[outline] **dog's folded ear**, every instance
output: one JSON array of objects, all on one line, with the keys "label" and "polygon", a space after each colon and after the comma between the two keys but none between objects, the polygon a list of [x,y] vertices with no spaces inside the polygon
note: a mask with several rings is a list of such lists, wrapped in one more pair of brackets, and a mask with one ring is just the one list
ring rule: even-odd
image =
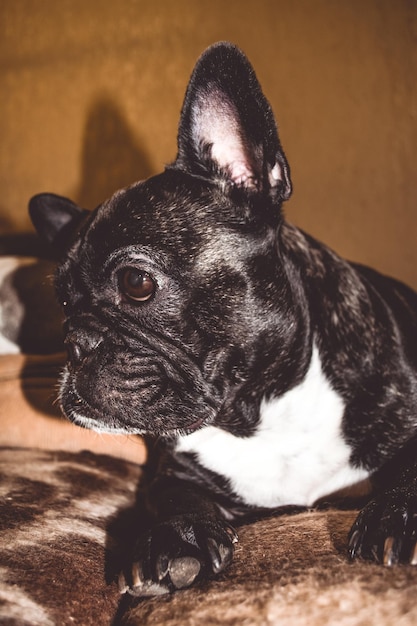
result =
[{"label": "dog's folded ear", "polygon": [[229,183],[244,188],[250,193],[265,193],[279,201],[288,199],[291,193],[291,185],[289,167],[279,140],[276,123],[270,106],[262,91],[253,69],[245,56],[238,48],[228,43],[219,43],[210,47],[199,59],[190,80],[182,109],[178,137],[178,153],[174,166],[190,173]]},{"label": "dog's folded ear", "polygon": [[64,197],[49,193],[42,193],[32,197],[29,203],[29,213],[33,224],[37,232],[44,241],[59,255],[65,252],[84,219],[90,214],[90,212],[77,206],[74,202]]}]

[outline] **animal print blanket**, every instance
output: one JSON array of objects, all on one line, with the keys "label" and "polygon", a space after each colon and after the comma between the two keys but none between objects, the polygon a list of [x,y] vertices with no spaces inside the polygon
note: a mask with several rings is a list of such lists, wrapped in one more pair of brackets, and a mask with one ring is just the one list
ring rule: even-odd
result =
[{"label": "animal print blanket", "polygon": [[2,447],[0,451],[1,486],[0,491],[0,623],[6,626],[78,626],[101,625],[234,626],[240,624],[293,626],[358,625],[367,624],[412,626],[417,623],[417,609],[415,598],[417,570],[409,566],[389,568],[362,562],[348,563],[346,556],[346,536],[356,512],[330,509],[303,512],[259,521],[240,528],[235,560],[229,570],[218,579],[168,597],[138,601],[119,594],[116,582],[117,571],[135,525],[136,511],[136,492],[141,474],[140,466],[121,459],[87,452],[73,453]]}]

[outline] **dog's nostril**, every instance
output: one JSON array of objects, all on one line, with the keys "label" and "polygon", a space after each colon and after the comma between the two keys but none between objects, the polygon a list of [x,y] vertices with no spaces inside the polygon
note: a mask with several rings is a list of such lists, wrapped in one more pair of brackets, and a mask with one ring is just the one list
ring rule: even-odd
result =
[{"label": "dog's nostril", "polygon": [[86,358],[90,356],[100,344],[102,340],[102,336],[97,333],[91,332],[73,332],[68,332],[65,342],[69,362],[74,368],[80,366]]},{"label": "dog's nostril", "polygon": [[81,347],[78,343],[74,342],[68,342],[66,345],[68,358],[70,362],[73,366],[79,365],[82,361],[85,355]]}]

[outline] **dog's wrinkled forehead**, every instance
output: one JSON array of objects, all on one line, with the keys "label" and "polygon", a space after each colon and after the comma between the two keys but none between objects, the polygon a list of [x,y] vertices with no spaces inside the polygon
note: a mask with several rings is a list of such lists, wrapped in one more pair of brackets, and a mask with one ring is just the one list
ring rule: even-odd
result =
[{"label": "dog's wrinkled forehead", "polygon": [[85,252],[90,260],[94,255],[94,264],[103,262],[118,249],[135,246],[145,250],[158,250],[162,253],[175,256],[177,250],[192,249],[199,244],[200,238],[198,216],[205,209],[205,201],[188,186],[172,180],[167,180],[163,174],[147,181],[136,184],[130,188],[120,191],[98,208],[80,240],[78,254],[83,256]]},{"label": "dog's wrinkled forehead", "polygon": [[86,267],[91,264],[95,267],[100,267],[114,254],[125,248],[134,249],[145,255],[156,256],[156,262],[179,263],[183,265],[197,263],[199,258],[214,261],[221,253],[226,254],[232,240],[236,246],[240,242],[244,243],[246,236],[240,236],[238,232],[246,220],[244,206],[239,211],[233,202],[213,184],[181,172],[168,170],[164,173],[119,192],[99,207],[82,234],[76,248],[77,263],[81,263]]}]

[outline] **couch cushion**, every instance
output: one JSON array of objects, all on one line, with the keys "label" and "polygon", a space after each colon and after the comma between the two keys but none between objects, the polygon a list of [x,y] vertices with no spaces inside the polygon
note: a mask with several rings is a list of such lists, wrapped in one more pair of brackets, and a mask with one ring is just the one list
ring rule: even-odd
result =
[{"label": "couch cushion", "polygon": [[62,418],[57,402],[57,383],[65,358],[64,354],[55,354],[42,356],[14,354],[16,355],[0,355],[0,445],[72,451],[89,450],[103,454],[108,454],[140,463],[145,460],[145,449],[140,437],[97,434],[74,425]]}]

